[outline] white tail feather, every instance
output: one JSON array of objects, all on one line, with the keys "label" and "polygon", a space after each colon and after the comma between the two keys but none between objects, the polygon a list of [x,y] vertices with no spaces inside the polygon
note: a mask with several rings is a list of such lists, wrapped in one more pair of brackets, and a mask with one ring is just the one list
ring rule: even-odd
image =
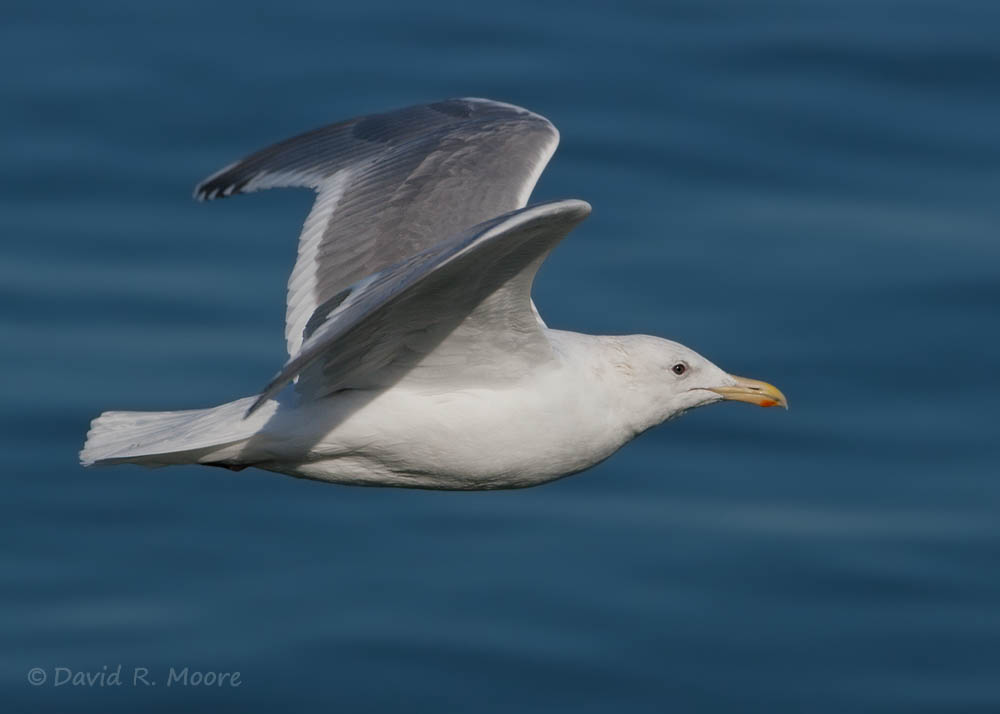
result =
[{"label": "white tail feather", "polygon": [[239,455],[241,445],[261,428],[274,412],[275,402],[270,402],[261,410],[264,414],[243,420],[243,415],[254,398],[246,398],[208,409],[161,412],[113,411],[104,413],[92,421],[86,442],[79,456],[83,466],[123,463],[137,463],[152,466],[201,462],[233,458]]}]

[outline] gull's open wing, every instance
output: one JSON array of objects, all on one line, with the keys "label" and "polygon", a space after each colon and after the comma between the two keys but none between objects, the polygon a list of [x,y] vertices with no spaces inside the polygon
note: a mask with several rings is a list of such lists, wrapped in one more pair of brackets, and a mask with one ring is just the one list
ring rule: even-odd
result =
[{"label": "gull's open wing", "polygon": [[552,348],[531,307],[530,289],[537,269],[554,246],[590,212],[590,205],[575,199],[535,205],[492,219],[362,280],[329,299],[307,320],[301,352],[288,361],[251,407],[249,414],[299,375],[298,389],[307,398],[318,398],[345,388],[381,388],[402,379],[425,380],[428,385],[444,379],[453,387],[464,382],[482,384],[518,378],[553,357]]},{"label": "gull's open wing", "polygon": [[547,119],[516,106],[482,99],[455,99],[361,117],[303,134],[259,151],[215,173],[196,188],[195,197],[207,200],[274,187],[297,186],[313,188],[318,194],[299,239],[298,258],[288,283],[285,334],[290,358],[299,353],[307,321],[318,307],[360,279],[408,258],[472,226],[523,206],[558,143],[559,133]]}]

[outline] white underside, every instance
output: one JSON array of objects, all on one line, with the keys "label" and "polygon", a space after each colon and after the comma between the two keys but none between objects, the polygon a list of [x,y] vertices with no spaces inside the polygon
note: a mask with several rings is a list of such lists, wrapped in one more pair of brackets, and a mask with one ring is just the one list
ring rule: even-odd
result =
[{"label": "white underside", "polygon": [[243,399],[208,410],[152,414],[113,412],[96,419],[81,457],[84,464],[133,462],[152,466],[188,463],[219,463],[233,467],[248,465],[295,476],[344,484],[398,486],[443,489],[482,489],[527,487],[576,472],[600,462],[636,434],[635,429],[624,422],[618,409],[619,391],[612,375],[596,373],[591,361],[576,359],[589,351],[573,347],[578,342],[595,338],[551,331],[560,358],[510,384],[458,389],[403,382],[381,392],[347,390],[317,401],[300,403],[294,390],[288,389],[246,421],[241,417],[251,399]]}]

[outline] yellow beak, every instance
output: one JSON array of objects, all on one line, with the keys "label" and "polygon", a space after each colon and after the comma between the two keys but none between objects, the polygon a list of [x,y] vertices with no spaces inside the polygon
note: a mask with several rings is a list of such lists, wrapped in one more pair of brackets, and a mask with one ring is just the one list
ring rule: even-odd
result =
[{"label": "yellow beak", "polygon": [[751,403],[763,407],[769,407],[780,406],[787,409],[788,405],[787,399],[779,389],[766,382],[731,375],[736,382],[734,385],[710,389],[721,395],[724,399]]}]

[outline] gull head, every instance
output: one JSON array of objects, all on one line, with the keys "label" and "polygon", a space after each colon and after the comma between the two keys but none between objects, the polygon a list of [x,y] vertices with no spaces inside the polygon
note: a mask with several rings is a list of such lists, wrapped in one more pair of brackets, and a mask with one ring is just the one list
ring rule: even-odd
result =
[{"label": "gull head", "polygon": [[730,374],[693,350],[673,341],[645,335],[617,337],[622,360],[618,369],[626,374],[630,393],[628,406],[637,420],[636,429],[643,430],[668,419],[678,416],[691,409],[724,400],[750,403],[763,407],[788,407],[787,399],[777,387],[765,382]]}]

